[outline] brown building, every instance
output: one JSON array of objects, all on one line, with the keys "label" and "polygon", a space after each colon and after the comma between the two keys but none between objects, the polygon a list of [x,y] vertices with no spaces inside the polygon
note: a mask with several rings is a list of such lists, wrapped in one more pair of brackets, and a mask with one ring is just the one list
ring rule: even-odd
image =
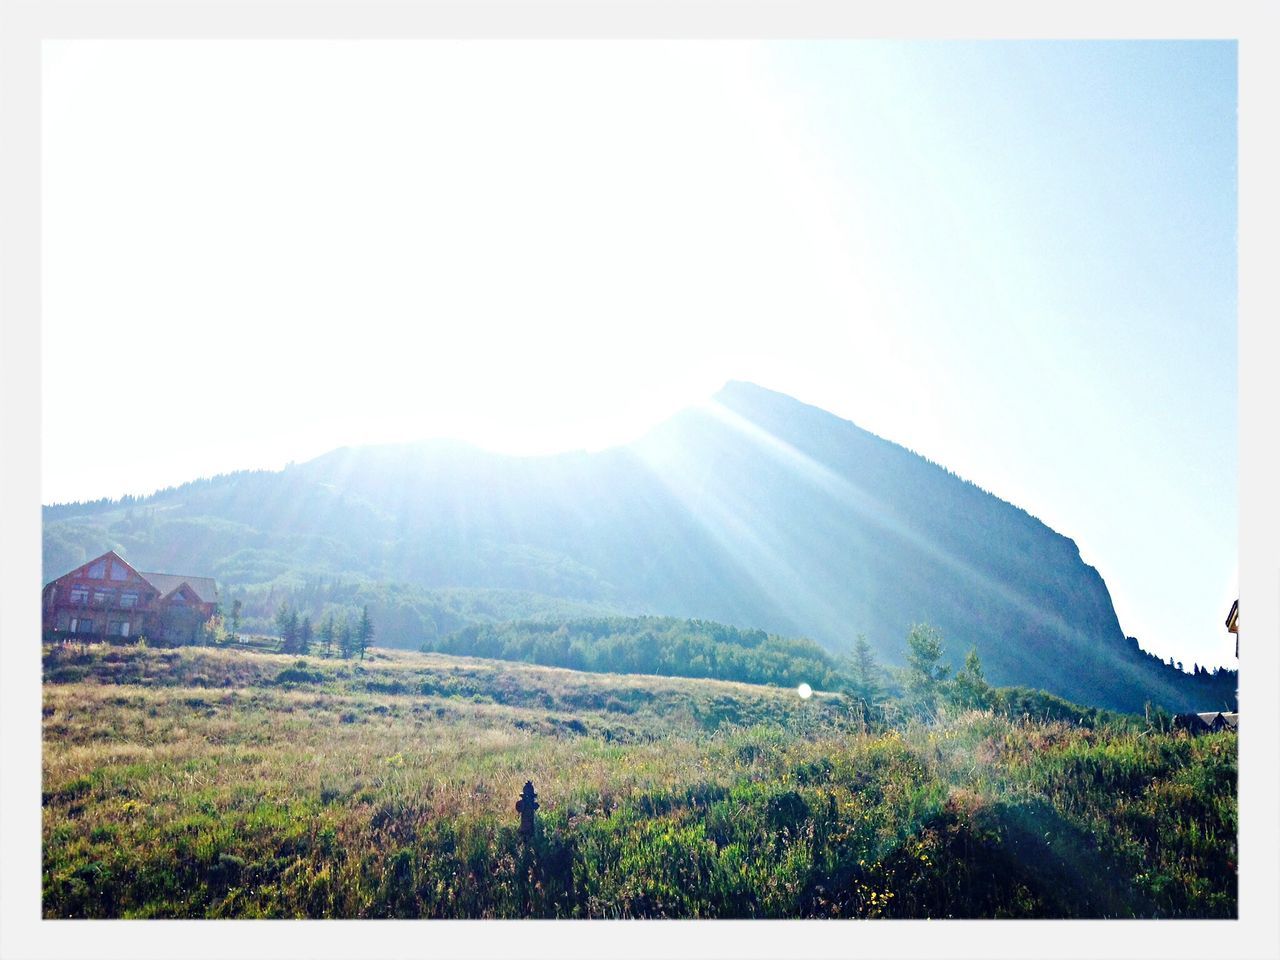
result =
[{"label": "brown building", "polygon": [[1238,599],[1233,603],[1226,621],[1226,625],[1228,632],[1236,636],[1236,647],[1235,654],[1238,659],[1239,654],[1238,637]]},{"label": "brown building", "polygon": [[1238,712],[1204,712],[1180,714],[1174,718],[1174,728],[1187,730],[1192,733],[1202,733],[1228,731],[1238,733],[1239,716]]},{"label": "brown building", "polygon": [[217,589],[213,578],[139,572],[112,550],[46,585],[42,593],[43,628],[46,637],[146,637],[160,642],[179,643],[194,640],[201,626],[211,618],[217,605]]}]

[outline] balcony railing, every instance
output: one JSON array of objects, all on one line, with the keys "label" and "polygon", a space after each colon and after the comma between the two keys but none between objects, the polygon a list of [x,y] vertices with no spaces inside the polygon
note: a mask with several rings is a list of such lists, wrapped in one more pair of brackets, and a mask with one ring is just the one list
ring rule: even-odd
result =
[{"label": "balcony railing", "polygon": [[105,610],[143,610],[148,609],[148,605],[140,599],[131,604],[122,604],[119,598],[92,598],[59,600],[53,605],[82,609]]}]

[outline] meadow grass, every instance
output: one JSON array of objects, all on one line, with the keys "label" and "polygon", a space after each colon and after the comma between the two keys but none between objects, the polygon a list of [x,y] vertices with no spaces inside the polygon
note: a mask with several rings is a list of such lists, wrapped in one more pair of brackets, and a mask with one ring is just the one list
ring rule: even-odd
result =
[{"label": "meadow grass", "polygon": [[[841,697],[822,693],[804,702],[792,690],[717,681],[596,674],[468,658],[381,651],[362,663],[217,648],[47,647],[45,654],[43,810],[45,917],[1232,917],[1236,910],[1236,756],[1234,734],[1189,737],[1144,730],[1137,724],[1078,726],[970,712],[873,731],[851,718]],[[514,803],[526,778],[534,781],[541,805],[535,837],[522,843]]]}]

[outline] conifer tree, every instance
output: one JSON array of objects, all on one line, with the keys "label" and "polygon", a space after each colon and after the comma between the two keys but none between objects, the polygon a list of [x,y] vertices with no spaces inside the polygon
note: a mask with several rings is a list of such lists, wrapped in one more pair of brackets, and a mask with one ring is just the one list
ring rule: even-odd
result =
[{"label": "conifer tree", "polygon": [[275,617],[277,632],[281,639],[281,651],[287,653],[292,652],[296,641],[297,621],[296,613],[288,606],[287,602],[282,602]]},{"label": "conifer tree", "polygon": [[367,604],[362,611],[361,617],[357,626],[355,636],[356,644],[360,654],[360,660],[364,659],[365,652],[374,634],[374,626],[369,616]]},{"label": "conifer tree", "polygon": [[883,688],[881,683],[882,669],[876,661],[865,635],[859,634],[856,639],[850,663],[852,682],[849,694],[869,708],[879,703],[883,697]]},{"label": "conifer tree", "polygon": [[950,668],[941,662],[943,651],[943,637],[938,629],[926,624],[916,624],[911,627],[907,638],[908,644],[907,667],[904,673],[903,682],[908,701],[918,712],[926,716],[931,716],[937,712],[938,700]]},{"label": "conifer tree", "polygon": [[337,641],[339,650],[341,657],[345,659],[351,657],[353,640],[349,620],[345,612],[337,624]]},{"label": "conifer tree", "polygon": [[300,624],[297,641],[297,652],[301,654],[308,654],[313,634],[310,616],[304,616]]},{"label": "conifer tree", "polygon": [[323,644],[324,654],[327,658],[332,655],[332,649],[335,638],[336,625],[333,614],[331,612],[322,624],[319,631],[319,637]]},{"label": "conifer tree", "polygon": [[952,702],[963,709],[987,709],[992,705],[993,693],[985,678],[984,672],[975,646],[967,653],[963,668],[957,672],[950,685],[949,694]]}]

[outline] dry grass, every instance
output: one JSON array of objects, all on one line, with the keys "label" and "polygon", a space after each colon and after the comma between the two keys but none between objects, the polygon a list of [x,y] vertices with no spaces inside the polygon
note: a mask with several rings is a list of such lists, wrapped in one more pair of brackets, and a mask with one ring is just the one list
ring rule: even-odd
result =
[{"label": "dry grass", "polygon": [[[381,652],[363,664],[226,650],[103,648],[47,650],[44,707],[45,916],[1218,916],[1235,914],[1235,754],[1232,736],[1190,738],[1012,721],[980,712],[871,735],[853,728],[836,696],[802,702],[791,691],[714,681],[604,675],[435,655]],[[518,843],[513,805],[526,778],[540,792],[540,832],[528,846]]]}]

